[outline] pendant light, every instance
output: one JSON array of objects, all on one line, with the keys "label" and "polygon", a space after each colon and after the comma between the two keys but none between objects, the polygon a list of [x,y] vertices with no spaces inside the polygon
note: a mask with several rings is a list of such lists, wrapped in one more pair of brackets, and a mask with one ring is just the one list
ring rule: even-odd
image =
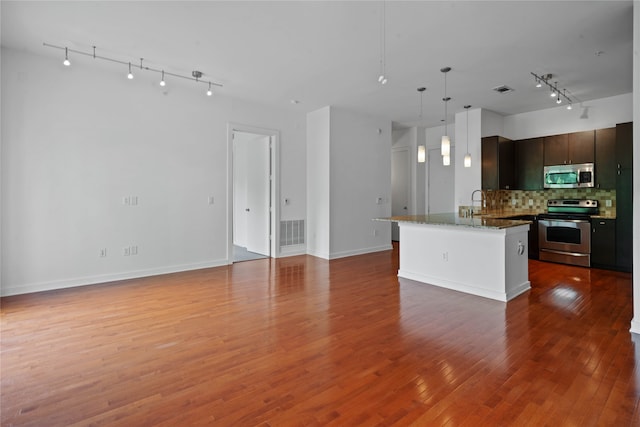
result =
[{"label": "pendant light", "polygon": [[[450,139],[448,135],[447,118],[448,110],[447,108],[448,102],[451,98],[447,96],[446,88],[447,89],[446,79],[447,73],[452,69],[449,67],[445,67],[440,70],[444,75],[444,95],[443,100],[445,104],[445,132],[441,139],[441,153],[443,157],[443,165],[450,165],[450,159],[448,158],[450,155]],[[446,155],[447,159],[444,158]]]},{"label": "pendant light", "polygon": [[380,38],[380,74],[378,78],[378,82],[384,86],[388,81],[386,74],[386,2],[383,0],[382,3],[381,21]]},{"label": "pendant light", "polygon": [[[425,163],[426,161],[426,149],[425,145],[418,145],[417,157],[418,163]],[[423,94],[426,89],[425,87],[421,87],[416,90],[419,92],[420,96],[420,106],[419,119],[421,120],[423,116]]]},{"label": "pendant light", "polygon": [[159,84],[163,87],[167,85],[166,84],[164,77],[164,70],[162,70],[162,75],[161,80]]},{"label": "pendant light", "polygon": [[469,128],[468,112],[471,105],[465,105],[464,107],[466,110],[466,127],[467,151],[464,157],[464,167],[466,168],[470,168],[471,166],[471,156],[469,150],[469,137],[468,126]]}]

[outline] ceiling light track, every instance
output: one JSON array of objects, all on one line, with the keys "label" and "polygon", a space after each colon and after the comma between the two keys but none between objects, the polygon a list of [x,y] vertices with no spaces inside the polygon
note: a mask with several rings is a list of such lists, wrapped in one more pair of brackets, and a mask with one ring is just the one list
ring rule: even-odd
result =
[{"label": "ceiling light track", "polygon": [[567,102],[567,109],[571,111],[574,101],[566,94],[567,90],[562,88],[562,91],[558,88],[557,83],[552,84],[548,81],[554,76],[551,74],[545,74],[541,76],[535,73],[531,72],[531,76],[532,74],[536,83],[536,87],[539,88],[545,85],[549,88],[550,92],[550,97],[554,99],[557,104],[561,104],[563,99]]},{"label": "ceiling light track", "polygon": [[[200,80],[202,73],[198,71],[194,71],[191,76],[186,76],[169,72],[163,69],[157,69],[142,65],[143,58],[140,58],[140,64],[139,69],[156,73],[161,74],[160,86],[166,85],[165,76],[173,77],[196,82],[197,83],[203,83],[208,85],[207,95],[210,95],[212,86],[223,87],[223,85],[218,83],[206,80]],[[93,46],[93,52],[84,52],[66,47],[49,44],[45,42],[42,46],[63,50],[65,53],[65,57],[64,64],[69,66],[70,64],[68,57],[70,53],[92,57],[93,58],[120,64],[128,67],[129,75],[128,73],[129,79],[133,79],[133,74],[131,72],[131,61],[123,61],[99,55],[96,55],[96,47]]]}]

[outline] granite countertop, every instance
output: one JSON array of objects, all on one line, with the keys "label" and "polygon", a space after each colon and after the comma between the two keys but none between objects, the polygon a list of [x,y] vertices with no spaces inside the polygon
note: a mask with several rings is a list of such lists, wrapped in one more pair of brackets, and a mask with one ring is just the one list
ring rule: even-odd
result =
[{"label": "granite countertop", "polygon": [[440,214],[420,215],[397,216],[385,218],[377,218],[374,220],[383,221],[431,225],[458,226],[473,228],[494,229],[502,229],[520,226],[530,224],[532,221],[520,220],[499,219],[494,217],[481,216],[465,217],[460,216],[456,213],[444,213]]},{"label": "granite countertop", "polygon": [[[486,218],[503,219],[508,219],[511,217],[518,217],[526,215],[532,215],[536,216],[542,214],[547,213],[546,210],[517,210],[502,210],[502,211],[477,214],[474,216],[478,217],[478,216]],[[596,215],[591,215],[591,218],[598,219],[616,219],[615,213],[606,212]]]}]

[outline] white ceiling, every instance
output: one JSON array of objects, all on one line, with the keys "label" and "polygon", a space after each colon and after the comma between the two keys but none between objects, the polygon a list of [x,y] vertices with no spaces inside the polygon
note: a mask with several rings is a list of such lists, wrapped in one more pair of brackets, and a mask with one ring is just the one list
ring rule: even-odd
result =
[{"label": "white ceiling", "polygon": [[[392,120],[396,126],[437,126],[444,117],[444,75],[439,70],[446,65],[453,68],[447,76],[447,91],[450,98],[448,120],[467,103],[506,115],[555,107],[546,90],[536,89],[530,72],[555,75],[552,80],[579,102],[632,92],[632,1],[386,1],[386,65],[389,84],[379,85],[382,2],[355,1],[285,2],[261,1],[227,1],[57,2],[1,1],[1,45],[62,60],[61,51],[43,46],[43,42],[89,52],[96,46],[98,54],[136,63],[144,56],[145,66],[161,68],[174,73],[188,75],[196,69],[204,73],[203,79],[221,83],[220,95],[250,100],[262,104],[307,112],[329,105],[351,109]],[[113,63],[94,61],[89,57],[74,57],[73,66],[115,68]],[[420,98],[416,88],[426,86],[423,96],[423,116],[419,120]],[[506,84],[515,91],[501,95],[491,89]]]}]

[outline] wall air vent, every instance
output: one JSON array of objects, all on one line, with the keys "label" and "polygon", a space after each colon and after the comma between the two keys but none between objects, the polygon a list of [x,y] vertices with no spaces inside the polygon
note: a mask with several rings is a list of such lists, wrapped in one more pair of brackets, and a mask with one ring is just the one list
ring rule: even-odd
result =
[{"label": "wall air vent", "polygon": [[505,85],[501,85],[501,86],[494,87],[493,90],[499,93],[506,93],[514,91],[514,89]]}]

